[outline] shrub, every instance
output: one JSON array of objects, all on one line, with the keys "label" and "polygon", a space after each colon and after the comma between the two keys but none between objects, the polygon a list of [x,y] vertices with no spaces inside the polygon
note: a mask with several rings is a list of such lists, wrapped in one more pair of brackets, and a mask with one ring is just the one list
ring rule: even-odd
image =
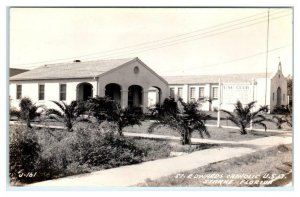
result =
[{"label": "shrub", "polygon": [[124,137],[119,135],[115,132],[104,132],[99,128],[85,128],[79,129],[76,133],[78,141],[75,148],[81,153],[79,163],[82,164],[86,164],[92,166],[99,166],[102,168],[109,168],[126,165],[142,162],[144,154],[144,150],[137,147],[133,140]]},{"label": "shrub", "polygon": [[273,118],[274,119],[278,129],[283,129],[281,128],[286,127],[290,129],[292,126],[292,107],[291,107],[287,105],[282,105],[280,106],[276,106],[273,111],[272,113],[277,115],[274,115]]},{"label": "shrub", "polygon": [[20,111],[15,108],[10,108],[9,112],[10,118],[11,121],[14,117],[15,118],[19,119],[20,117]]},{"label": "shrub", "polygon": [[41,150],[41,148],[37,141],[37,138],[34,131],[30,129],[25,126],[17,125],[19,126],[12,126],[15,128],[10,130],[9,143],[9,169],[11,181],[12,183],[21,182],[32,182],[36,181],[36,177],[30,178],[25,177],[24,174],[31,173],[35,173],[38,169],[38,163],[39,157]]},{"label": "shrub", "polygon": [[95,170],[105,169],[142,162],[146,150],[138,147],[133,140],[121,136],[116,132],[105,132],[102,128],[97,125],[91,125],[74,128],[74,132],[69,132],[53,131],[47,128],[41,129],[39,132],[38,140],[41,146],[40,157],[37,162],[40,169],[44,169],[39,174],[38,178],[43,180],[56,178],[71,175],[88,172]]},{"label": "shrub", "polygon": [[[142,147],[141,148],[132,140],[119,135],[117,131],[107,131],[103,129],[98,125],[83,126],[75,128],[73,132],[63,132],[60,130],[55,130],[48,128],[36,129],[38,128],[29,129],[25,126],[12,126],[10,138],[10,175],[12,182],[30,183],[50,179],[98,170],[139,163],[142,162],[148,151]],[[20,172],[36,172],[35,178],[19,177]]]},{"label": "shrub", "polygon": [[290,107],[287,105],[282,105],[274,107],[273,111],[272,112],[273,114],[286,115],[290,114],[291,112]]}]

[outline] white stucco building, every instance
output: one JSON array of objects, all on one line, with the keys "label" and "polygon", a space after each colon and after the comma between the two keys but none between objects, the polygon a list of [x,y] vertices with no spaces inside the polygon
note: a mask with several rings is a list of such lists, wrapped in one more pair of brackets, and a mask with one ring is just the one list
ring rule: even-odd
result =
[{"label": "white stucco building", "polygon": [[156,102],[162,101],[169,96],[167,81],[156,73],[146,65],[139,58],[133,58],[129,59],[123,59],[105,60],[82,62],[78,60],[71,63],[67,63],[46,65],[12,77],[10,79],[10,92],[11,106],[17,107],[21,97],[30,97],[36,104],[51,107],[55,107],[50,100],[63,101],[68,103],[74,100],[86,100],[90,97],[107,95],[119,102],[123,108],[133,106],[140,106],[144,108],[148,107],[148,94],[158,93],[154,97]]},{"label": "white stucco building", "polygon": [[215,75],[173,76],[165,76],[164,78],[168,81],[170,90],[170,95],[177,99],[180,97],[185,101],[197,101],[201,103],[201,108],[204,110],[218,110],[219,101],[221,101],[220,108],[232,111],[235,103],[238,99],[244,104],[248,103],[252,101],[257,101],[256,108],[257,108],[263,105],[268,105],[271,112],[276,105],[288,105],[287,92],[287,79],[283,76],[281,63],[279,63],[277,71],[273,73],[259,73],[237,74]]},{"label": "white stucco building", "polygon": [[240,99],[244,104],[254,100],[257,101],[257,106],[267,104],[271,110],[277,105],[287,105],[287,79],[282,75],[281,62],[278,66],[278,70],[274,73],[239,74],[223,75],[174,76],[169,76],[161,77],[145,64],[138,58],[132,58],[130,59],[122,59],[91,61],[82,62],[78,60],[68,63],[44,65],[40,67],[11,77],[10,80],[10,92],[11,106],[17,107],[21,97],[30,97],[37,105],[45,105],[49,107],[54,107],[52,100],[70,102],[73,100],[86,100],[90,97],[99,96],[109,96],[119,102],[123,108],[133,106],[140,106],[144,108],[163,101],[167,97],[181,98],[185,101],[200,101],[202,110],[212,110],[217,108],[220,100],[222,109],[232,110],[235,102]]}]

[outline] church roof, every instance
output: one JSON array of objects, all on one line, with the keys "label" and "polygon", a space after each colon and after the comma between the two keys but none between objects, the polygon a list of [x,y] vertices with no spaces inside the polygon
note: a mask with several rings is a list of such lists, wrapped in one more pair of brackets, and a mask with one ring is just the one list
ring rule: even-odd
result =
[{"label": "church roof", "polygon": [[[234,74],[214,75],[199,75],[179,76],[163,76],[164,79],[170,84],[195,84],[214,83],[218,83],[220,78],[222,82],[227,83],[252,82],[252,79],[265,78],[265,73],[247,73],[245,74]],[[266,77],[271,78],[273,75],[273,73],[268,73]]]},{"label": "church roof", "polygon": [[14,76],[9,78],[11,80],[27,80],[50,79],[61,79],[88,78],[92,78],[116,68],[137,59],[138,58],[127,58],[125,59],[114,59],[106,60],[88,61],[84,62],[76,61],[68,63],[48,64]]}]

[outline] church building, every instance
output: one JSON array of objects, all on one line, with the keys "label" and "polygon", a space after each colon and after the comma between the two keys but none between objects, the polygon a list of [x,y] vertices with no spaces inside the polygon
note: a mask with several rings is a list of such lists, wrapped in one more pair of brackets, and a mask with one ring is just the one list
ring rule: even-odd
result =
[{"label": "church building", "polygon": [[264,73],[231,74],[219,75],[205,75],[183,76],[166,76],[164,77],[169,83],[170,96],[177,99],[180,97],[185,101],[199,101],[202,109],[208,111],[214,110],[215,111],[218,109],[220,100],[220,108],[227,110],[232,111],[235,103],[239,100],[244,104],[246,104],[252,101],[257,101],[256,108],[265,105],[269,106],[271,112],[275,106],[286,105],[288,104],[287,91],[287,78],[283,75],[281,63],[280,61],[276,72]]}]

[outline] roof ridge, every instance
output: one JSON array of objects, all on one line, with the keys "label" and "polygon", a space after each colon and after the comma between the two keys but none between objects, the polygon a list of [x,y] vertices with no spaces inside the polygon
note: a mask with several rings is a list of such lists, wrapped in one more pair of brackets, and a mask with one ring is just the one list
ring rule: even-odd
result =
[{"label": "roof ridge", "polygon": [[[44,64],[36,68],[35,69],[40,68],[42,68],[46,66],[55,66],[69,64],[79,64],[90,63],[104,61],[120,60],[127,60],[125,59],[132,60],[136,58],[138,57],[133,57],[131,58],[125,58],[109,59],[101,59],[95,60],[81,61],[80,59],[80,62],[73,62],[75,61],[67,62],[62,62],[56,63]],[[31,69],[31,70],[35,70],[33,69]]]},{"label": "roof ridge", "polygon": [[10,80],[23,80],[43,79],[59,78],[57,77],[66,78],[75,78],[84,76],[85,77],[94,77],[113,69],[122,65],[128,62],[135,60],[137,58],[122,58],[118,59],[97,60],[82,62],[60,63],[45,65],[11,77]]},{"label": "roof ridge", "polygon": [[[163,75],[163,77],[183,77],[196,76],[194,77],[199,76],[218,76],[233,75],[243,75],[248,74],[246,75],[255,74],[266,74],[262,72],[261,73],[257,72],[258,73],[239,73],[223,74],[207,74],[191,75]],[[272,74],[275,72],[268,72],[268,74]]]}]

